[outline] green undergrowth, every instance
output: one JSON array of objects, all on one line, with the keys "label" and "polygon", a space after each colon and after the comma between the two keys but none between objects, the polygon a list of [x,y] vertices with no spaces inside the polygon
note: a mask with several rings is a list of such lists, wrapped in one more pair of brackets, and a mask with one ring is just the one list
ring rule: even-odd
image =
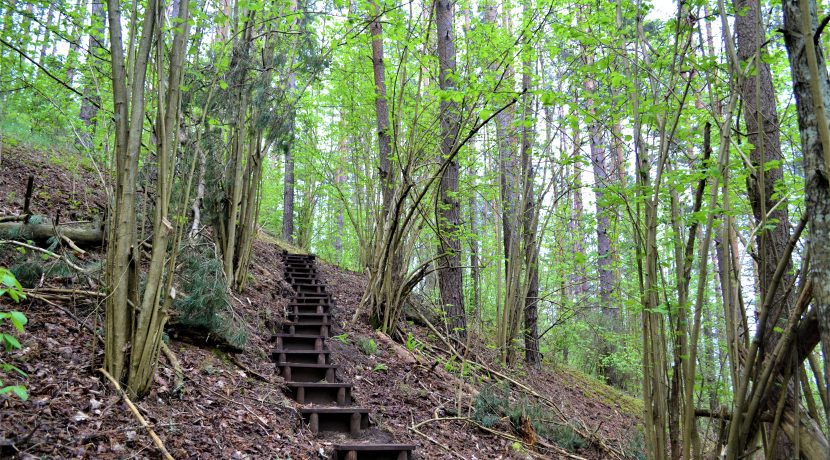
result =
[{"label": "green undergrowth", "polygon": [[[101,268],[101,263],[96,261],[89,263],[85,263],[81,261],[68,251],[61,251],[65,259],[57,259],[44,253],[20,246],[16,246],[12,244],[5,244],[0,249],[0,256],[9,264],[9,269],[24,288],[33,288],[38,286],[42,280],[51,280],[68,278],[79,273],[67,261],[84,269],[89,276],[95,276]],[[50,251],[57,251],[57,241],[53,238],[47,242],[46,249]],[[13,232],[8,232],[0,236],[0,238],[17,239]]]},{"label": "green undergrowth", "polygon": [[634,397],[622,391],[610,386],[594,377],[571,368],[559,365],[555,367],[555,372],[571,381],[569,386],[582,392],[585,397],[598,401],[611,407],[615,407],[619,405],[621,411],[627,415],[639,418],[642,417],[644,409],[642,400]]},{"label": "green undergrowth", "polygon": [[485,427],[490,428],[497,426],[504,421],[508,421],[512,431],[521,435],[526,435],[526,425],[528,421],[535,432],[544,438],[571,452],[575,452],[588,445],[587,441],[574,430],[571,426],[557,421],[555,416],[548,407],[534,402],[524,397],[514,397],[508,384],[503,382],[483,387],[474,402],[474,418],[476,422]]}]

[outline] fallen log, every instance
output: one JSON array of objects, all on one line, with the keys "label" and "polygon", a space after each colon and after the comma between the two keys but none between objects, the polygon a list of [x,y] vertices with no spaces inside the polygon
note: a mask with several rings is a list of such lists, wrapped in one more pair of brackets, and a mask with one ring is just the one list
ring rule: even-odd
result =
[{"label": "fallen log", "polygon": [[69,238],[75,245],[90,247],[99,246],[103,243],[104,237],[103,229],[99,226],[90,226],[54,225],[48,223],[28,224],[21,222],[0,222],[0,238],[7,239],[30,240],[38,242],[43,242],[56,236],[64,240]]}]

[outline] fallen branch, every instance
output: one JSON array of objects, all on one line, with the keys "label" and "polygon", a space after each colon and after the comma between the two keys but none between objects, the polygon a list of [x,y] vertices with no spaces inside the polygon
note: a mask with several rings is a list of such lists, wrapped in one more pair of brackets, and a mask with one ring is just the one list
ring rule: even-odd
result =
[{"label": "fallen branch", "polygon": [[73,240],[68,237],[65,235],[61,234],[60,236],[63,241],[73,250],[77,252],[82,255],[86,254],[86,251],[83,250],[76,245]]},{"label": "fallen branch", "polygon": [[0,236],[7,238],[17,238],[38,241],[46,241],[56,236],[60,238],[65,237],[73,241],[74,244],[85,246],[100,246],[105,238],[102,229],[94,226],[72,226],[63,224],[59,225],[54,225],[51,223],[38,223],[40,224],[17,222],[0,222]]},{"label": "fallen branch", "polygon": [[52,294],[76,296],[97,297],[101,298],[106,297],[106,293],[97,291],[84,290],[67,288],[42,287],[35,289],[28,289],[24,288],[24,293],[29,294]]},{"label": "fallen branch", "polygon": [[115,380],[111,374],[101,367],[99,371],[112,383],[142,427],[146,429],[155,444],[159,449],[166,460],[175,460],[168,451],[161,440],[157,435],[137,408],[132,402],[127,395],[121,388],[117,380]]},{"label": "fallen branch", "polygon": [[162,341],[160,347],[161,350],[174,370],[174,393],[179,393],[184,387],[184,373],[179,361],[167,344]]}]

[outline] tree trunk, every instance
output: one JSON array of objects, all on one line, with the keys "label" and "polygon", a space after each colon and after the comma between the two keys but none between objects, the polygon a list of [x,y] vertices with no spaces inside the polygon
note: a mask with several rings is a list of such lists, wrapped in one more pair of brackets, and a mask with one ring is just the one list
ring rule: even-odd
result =
[{"label": "tree trunk", "polygon": [[385,69],[382,28],[382,24],[380,20],[381,9],[376,0],[370,1],[372,20],[370,24],[370,29],[372,37],[372,57],[375,88],[375,107],[377,124],[379,155],[379,169],[382,197],[382,212],[383,220],[387,219],[392,199],[393,187],[393,179],[391,170],[390,157],[392,149],[389,128],[389,113],[386,94]]},{"label": "tree trunk", "polygon": [[[463,273],[460,263],[461,251],[459,234],[460,229],[460,203],[457,197],[459,174],[459,164],[456,156],[450,159],[457,140],[460,124],[457,104],[446,99],[440,102],[441,145],[440,149],[442,160],[448,160],[448,165],[441,175],[439,187],[438,234],[439,289],[449,331],[455,337],[463,339],[466,335],[466,320],[463,289]],[[453,24],[454,6],[451,0],[437,0],[435,4],[437,33],[437,50],[439,65],[439,85],[442,91],[452,91],[455,87],[453,75],[456,71]]]},{"label": "tree trunk", "polygon": [[[611,164],[611,151],[604,138],[598,116],[596,94],[596,82],[589,79],[585,84],[591,96],[588,102],[589,110],[592,120],[589,124],[590,148],[590,153],[595,183],[594,190],[596,198],[596,220],[597,248],[600,301],[604,329],[612,332],[619,320],[619,311],[612,298],[614,287],[613,262],[614,257],[610,235],[609,215],[612,211],[605,203],[605,190],[613,179],[610,172]],[[615,351],[614,342],[607,337],[600,337],[600,371],[605,378],[609,385],[615,386],[619,384],[616,368],[606,362],[606,358]]]},{"label": "tree trunk", "polygon": [[[805,40],[805,36],[812,38],[817,24],[814,0],[783,0],[784,22],[784,36],[790,64],[802,146],[805,181],[805,198],[810,234],[808,250],[810,258],[810,276],[813,286],[813,307],[817,312],[821,343],[825,358],[830,354],[830,243],[830,154],[830,129],[826,110],[830,102],[830,87],[825,59],[821,50],[811,39]],[[824,365],[825,388],[830,392],[830,367]],[[830,407],[825,407],[826,420],[830,420]],[[825,459],[829,455],[825,450]]]}]

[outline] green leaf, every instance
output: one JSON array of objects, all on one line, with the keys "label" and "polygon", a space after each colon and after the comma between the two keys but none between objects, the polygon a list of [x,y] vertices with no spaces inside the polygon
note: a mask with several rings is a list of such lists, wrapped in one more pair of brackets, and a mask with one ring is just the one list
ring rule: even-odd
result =
[{"label": "green leaf", "polygon": [[17,338],[13,336],[8,334],[4,334],[0,333],[0,341],[7,343],[7,348],[15,349],[19,349],[22,347],[20,343]]},{"label": "green leaf", "polygon": [[20,332],[24,332],[24,327],[28,321],[27,317],[22,313],[18,311],[11,311],[10,314],[10,318],[15,328]]},{"label": "green leaf", "polygon": [[14,393],[17,397],[23,401],[28,400],[28,393],[25,387],[21,385],[16,385],[12,386],[7,386],[0,389],[0,395],[8,393]]}]

